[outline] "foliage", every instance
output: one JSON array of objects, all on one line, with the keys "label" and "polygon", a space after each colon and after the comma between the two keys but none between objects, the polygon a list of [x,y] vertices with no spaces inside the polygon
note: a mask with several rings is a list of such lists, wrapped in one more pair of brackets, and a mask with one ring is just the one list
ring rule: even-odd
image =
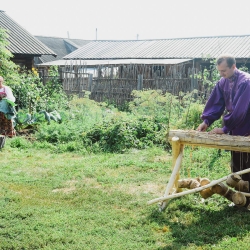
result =
[{"label": "foliage", "polygon": [[13,120],[14,124],[16,130],[19,131],[26,128],[30,128],[37,129],[39,125],[44,122],[47,122],[47,124],[50,124],[52,120],[56,122],[61,123],[62,119],[59,113],[55,110],[49,113],[43,110],[37,113],[30,114],[30,113],[20,110],[19,111],[16,116]]},{"label": "foliage", "polygon": [[243,66],[239,67],[239,70],[246,72],[250,73],[247,71],[249,71],[247,67],[245,66],[247,65],[241,65]]},{"label": "foliage", "polygon": [[10,88],[11,87],[16,98],[17,107],[20,109],[28,109],[29,113],[40,112],[38,111],[44,110],[48,112],[55,110],[67,108],[68,103],[68,99],[65,93],[62,88],[61,84],[58,82],[58,78],[55,78],[54,74],[57,69],[50,70],[52,77],[44,86],[36,71],[34,69],[31,71],[24,70],[19,74],[20,82],[18,83],[10,84]]},{"label": "foliage", "polygon": [[201,104],[197,102],[193,102],[195,103],[190,103],[190,105],[188,109],[185,109],[185,110],[182,117],[176,122],[176,129],[191,129],[195,130],[199,125],[201,122],[201,118],[200,118],[204,108],[204,105]]},{"label": "foliage", "polygon": [[151,116],[137,116],[118,111],[109,107],[102,103],[97,103],[85,97],[81,99],[73,98],[73,100],[69,102],[69,110],[62,115],[62,124],[51,123],[49,126],[45,124],[41,124],[36,135],[37,140],[50,142],[59,147],[63,144],[64,146],[69,143],[74,146],[75,150],[81,150],[86,147],[89,151],[93,151],[120,152],[132,147],[139,148],[143,148],[155,144],[163,146],[165,143],[166,124],[160,122]]},{"label": "foliage", "polygon": [[[196,129],[201,122],[200,116],[201,116],[204,106],[195,91],[187,94],[181,93],[178,98],[168,93],[164,94],[156,91],[149,90],[134,92],[135,98],[129,105],[130,112],[122,112],[103,103],[97,103],[87,97],[81,99],[74,97],[69,103],[67,111],[61,111],[62,123],[51,122],[51,124],[41,123],[37,129],[36,135],[36,139],[42,143],[46,141],[57,147],[56,152],[72,151],[107,152],[123,152],[131,148],[141,149],[155,145],[166,148],[171,148],[166,138],[166,135],[169,129]],[[215,128],[214,126],[221,127],[221,121],[217,121],[209,129]]]},{"label": "foliage", "polygon": [[209,55],[205,58],[202,59],[205,61],[209,61],[210,65],[209,68],[203,67],[196,75],[195,73],[195,78],[201,80],[201,83],[204,87],[206,89],[209,91],[214,87],[216,82],[221,78],[216,66],[216,59],[211,58]]},{"label": "foliage", "polygon": [[165,140],[166,126],[156,121],[150,116],[144,116],[142,117],[128,117],[125,119],[113,119],[109,121],[105,122],[101,124],[97,124],[94,128],[87,132],[82,135],[84,143],[90,146],[94,144],[98,144],[99,148],[106,152],[121,152],[130,148],[135,148],[140,149],[148,147],[152,147],[154,145],[165,145]]},{"label": "foliage", "polygon": [[59,81],[59,79],[58,66],[51,66],[49,70],[49,81],[47,82],[46,83],[44,91],[44,97],[42,97],[46,99],[46,105],[44,108],[45,110],[50,112],[50,111],[63,109],[68,108],[68,98],[63,89],[62,85]]},{"label": "foliage", "polygon": [[169,93],[167,93],[163,94],[161,90],[157,90],[137,91],[135,89],[132,93],[134,99],[129,104],[129,111],[133,114],[137,116],[138,115],[146,115],[154,117],[154,119],[158,121],[163,123],[168,124],[170,118],[177,109],[179,104],[177,98]]},{"label": "foliage", "polygon": [[23,149],[27,149],[32,147],[32,145],[29,141],[24,138],[20,137],[17,137],[13,138],[10,142],[10,147],[13,148]]},{"label": "foliage", "polygon": [[13,56],[9,50],[7,48],[8,44],[9,44],[7,40],[8,35],[6,30],[0,28],[0,75],[5,79],[6,83],[6,84],[10,84],[14,82],[18,82],[19,81],[18,72],[17,72],[19,68],[17,65],[10,60]]},{"label": "foliage", "polygon": [[51,143],[56,146],[56,152],[73,151],[84,151],[85,144],[84,146],[82,139],[82,134],[91,129],[98,123],[102,122],[104,118],[105,119],[110,119],[111,116],[113,116],[115,111],[112,111],[106,107],[106,104],[94,102],[94,101],[89,99],[87,94],[86,97],[80,99],[74,96],[69,102],[68,109],[60,111],[61,121],[62,123],[60,124],[53,122],[49,125],[45,123],[40,124],[38,131],[36,133],[36,137],[38,141],[42,143],[46,142]]}]

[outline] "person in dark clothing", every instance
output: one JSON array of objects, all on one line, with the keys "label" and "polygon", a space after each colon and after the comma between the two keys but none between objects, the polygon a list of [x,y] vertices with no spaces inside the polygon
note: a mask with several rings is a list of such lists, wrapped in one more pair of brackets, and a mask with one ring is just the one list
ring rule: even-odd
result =
[{"label": "person in dark clothing", "polygon": [[[235,58],[231,55],[221,55],[217,60],[217,68],[222,78],[217,82],[206,104],[201,119],[204,121],[198,126],[197,131],[204,132],[215,120],[219,120],[226,108],[227,114],[223,118],[223,128],[215,128],[209,132],[211,133],[218,134],[228,134],[238,136],[250,136],[250,74],[237,69]],[[231,151],[231,169],[233,173],[245,169],[250,168],[250,153]],[[250,186],[250,173],[241,176],[244,181],[248,181]],[[248,198],[245,207],[249,205],[250,202]]]}]

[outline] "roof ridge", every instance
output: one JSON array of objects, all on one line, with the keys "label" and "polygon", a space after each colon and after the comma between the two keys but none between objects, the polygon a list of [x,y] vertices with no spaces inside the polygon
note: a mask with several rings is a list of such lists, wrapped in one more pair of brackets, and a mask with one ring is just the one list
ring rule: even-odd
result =
[{"label": "roof ridge", "polygon": [[[127,39],[129,40],[124,39],[120,40],[116,39],[111,39],[103,40],[105,39],[99,40],[89,40],[95,42],[125,42],[130,41],[128,42],[135,41],[156,41],[163,40],[161,41],[168,40],[172,40],[189,39],[206,38],[215,38],[236,37],[246,37],[250,36],[250,34],[245,34],[247,35],[224,35],[218,36],[220,35],[214,36],[205,36],[191,37],[187,37],[171,38],[167,38],[149,39],[142,39],[138,40],[134,39]],[[82,40],[84,39],[79,39]]]}]

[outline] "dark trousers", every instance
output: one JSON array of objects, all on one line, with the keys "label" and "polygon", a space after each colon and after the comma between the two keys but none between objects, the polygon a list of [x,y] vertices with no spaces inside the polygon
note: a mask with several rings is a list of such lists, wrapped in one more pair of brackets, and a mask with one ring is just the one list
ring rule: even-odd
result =
[{"label": "dark trousers", "polygon": [[[231,171],[233,172],[237,172],[245,169],[250,168],[250,153],[240,152],[236,152],[232,151],[231,154]],[[242,180],[247,181],[249,182],[249,186],[250,186],[250,173],[246,173],[248,174],[241,175]],[[250,199],[248,198],[247,197],[247,201],[244,207],[248,207],[248,206],[250,203]]]},{"label": "dark trousers", "polygon": [[[231,168],[232,172],[237,172],[245,169],[250,168],[250,153],[240,152],[236,152],[232,151],[231,154]],[[250,185],[250,173],[246,173],[248,174],[241,175],[241,177],[244,181],[248,181]]]}]

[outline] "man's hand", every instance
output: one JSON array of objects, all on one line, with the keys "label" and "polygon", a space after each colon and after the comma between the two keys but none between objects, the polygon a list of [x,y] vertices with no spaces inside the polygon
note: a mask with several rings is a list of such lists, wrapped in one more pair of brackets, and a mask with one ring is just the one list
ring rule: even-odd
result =
[{"label": "man's hand", "polygon": [[208,126],[205,122],[204,122],[200,124],[196,130],[201,132],[205,132]]},{"label": "man's hand", "polygon": [[208,133],[213,134],[224,134],[223,130],[221,129],[223,128],[215,128]]}]

